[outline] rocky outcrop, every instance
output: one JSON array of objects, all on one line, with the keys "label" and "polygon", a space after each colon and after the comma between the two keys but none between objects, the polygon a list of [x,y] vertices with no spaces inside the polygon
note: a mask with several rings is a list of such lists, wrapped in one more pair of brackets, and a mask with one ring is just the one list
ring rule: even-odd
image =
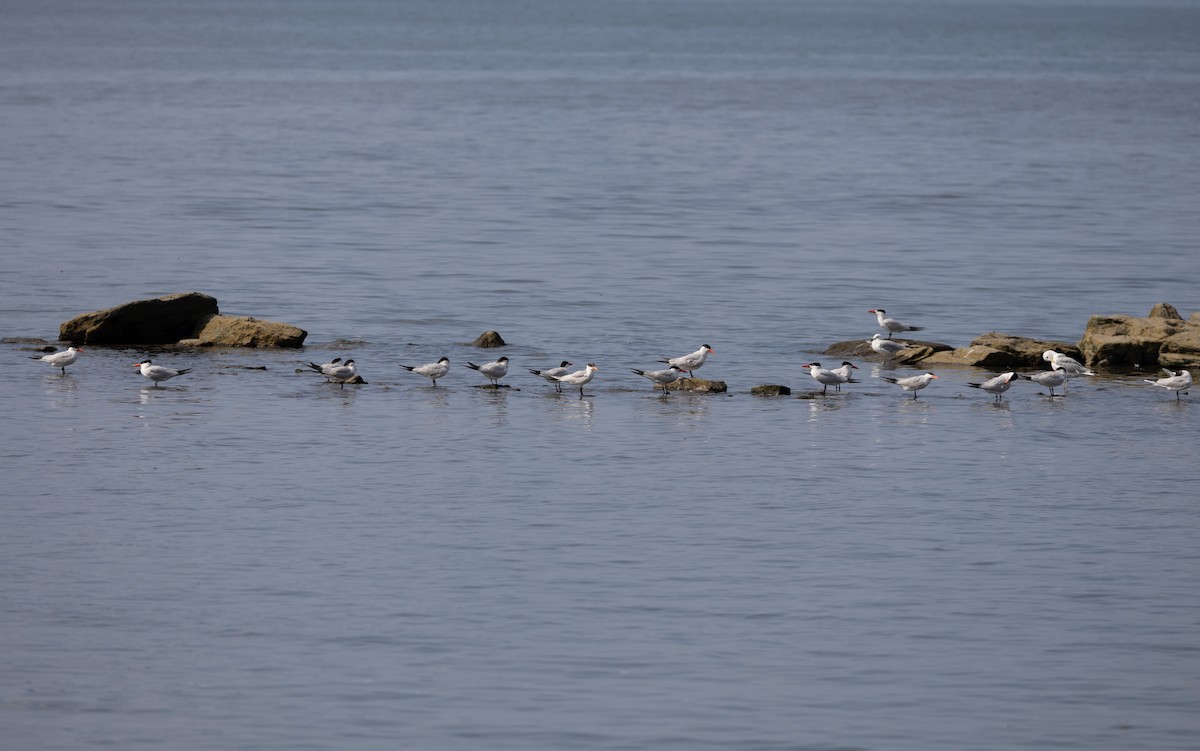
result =
[{"label": "rocky outcrop", "polygon": [[1043,369],[1047,367],[1042,355],[1045,350],[1052,349],[1077,359],[1081,356],[1079,349],[1074,345],[1063,342],[1042,340],[991,332],[978,337],[967,347],[932,354],[920,361],[923,367],[933,367],[943,365],[959,365],[985,368],[993,370],[1028,369]]},{"label": "rocky outcrop", "polygon": [[669,390],[674,391],[685,391],[703,393],[725,393],[727,390],[727,384],[722,381],[715,381],[691,377],[686,377],[678,380],[668,386]]},{"label": "rocky outcrop", "polygon": [[786,386],[773,384],[754,386],[750,393],[756,396],[783,396],[792,394],[790,388]]},{"label": "rocky outcrop", "polygon": [[308,333],[294,326],[247,317],[221,316],[216,298],[199,292],[189,292],[130,302],[113,308],[80,315],[60,325],[60,339],[76,344],[149,345],[180,344],[186,346],[285,347],[300,347]]},{"label": "rocky outcrop", "polygon": [[486,331],[478,337],[472,342],[472,346],[483,348],[494,348],[506,346],[506,343],[497,331]]},{"label": "rocky outcrop", "polygon": [[217,300],[211,296],[197,292],[187,292],[157,298],[130,302],[113,308],[82,314],[60,325],[60,339],[75,344],[170,344],[192,335],[200,319],[218,313]]},{"label": "rocky outcrop", "polygon": [[304,330],[288,324],[261,320],[251,317],[239,317],[219,315],[210,315],[205,317],[198,323],[192,336],[178,343],[184,346],[218,346],[272,348],[293,348],[302,346],[307,334]]},{"label": "rocky outcrop", "polygon": [[1145,318],[1125,315],[1096,315],[1091,317],[1079,346],[1088,366],[1159,368],[1176,368],[1200,365],[1200,318],[1195,314],[1185,321],[1172,306],[1161,302]]}]

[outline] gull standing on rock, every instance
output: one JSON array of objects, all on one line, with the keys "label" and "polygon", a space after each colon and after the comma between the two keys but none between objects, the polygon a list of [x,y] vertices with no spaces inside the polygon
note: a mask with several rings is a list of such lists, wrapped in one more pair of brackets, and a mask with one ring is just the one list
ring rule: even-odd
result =
[{"label": "gull standing on rock", "polygon": [[891,339],[893,333],[899,333],[909,331],[919,331],[924,329],[924,327],[910,325],[890,317],[886,317],[886,311],[880,308],[867,311],[876,314],[878,325],[889,332],[887,339]]},{"label": "gull standing on rock", "polygon": [[670,368],[656,371],[645,371],[637,369],[632,369],[631,372],[649,379],[656,384],[662,387],[664,396],[669,392],[668,385],[677,381],[681,376],[682,370],[676,365],[672,365]]},{"label": "gull standing on rock", "polygon": [[132,365],[138,367],[142,376],[154,382],[154,386],[157,388],[159,382],[190,372],[191,368],[180,369],[176,370],[162,366],[152,364],[152,360],[148,359]]},{"label": "gull standing on rock", "polygon": [[1191,374],[1188,370],[1180,370],[1177,374],[1168,369],[1163,369],[1163,372],[1167,373],[1168,377],[1153,380],[1145,379],[1146,382],[1176,393],[1178,402],[1181,393],[1186,394],[1193,382]]},{"label": "gull standing on rock", "polygon": [[703,344],[698,350],[689,354],[669,359],[660,359],[659,362],[666,363],[687,372],[691,375],[693,371],[700,368],[704,364],[708,354],[715,354],[715,351],[707,344]]},{"label": "gull standing on rock", "polygon": [[598,367],[593,363],[588,363],[585,369],[560,376],[555,377],[555,381],[559,383],[564,383],[570,386],[578,386],[580,391],[580,399],[585,398],[583,387],[592,380],[595,372],[598,371]]},{"label": "gull standing on rock", "polygon": [[931,380],[939,378],[935,375],[929,372],[916,376],[902,378],[882,377],[882,380],[898,385],[904,390],[913,392],[914,401],[917,397],[917,391],[928,386]]},{"label": "gull standing on rock", "polygon": [[437,362],[416,366],[412,366],[400,365],[400,367],[431,379],[433,387],[436,387],[436,380],[443,377],[448,374],[450,361],[448,357],[443,356]]},{"label": "gull standing on rock", "polygon": [[899,353],[906,349],[906,345],[885,339],[876,333],[868,342],[871,346],[872,350],[888,359],[894,358]]},{"label": "gull standing on rock", "polygon": [[968,386],[986,391],[995,395],[997,403],[1002,400],[1002,394],[1009,389],[1012,383],[1017,377],[1016,372],[1008,372],[988,380],[982,383],[967,383]]},{"label": "gull standing on rock", "polygon": [[810,369],[810,376],[819,383],[823,385],[822,395],[826,394],[829,385],[841,386],[840,384],[851,381],[848,375],[844,376],[827,369],[822,368],[819,362],[801,365]]},{"label": "gull standing on rock", "polygon": [[1054,388],[1062,386],[1065,390],[1065,385],[1068,380],[1068,375],[1060,368],[1052,370],[1039,372],[1031,376],[1023,375],[1020,377],[1034,382],[1048,388],[1050,397],[1055,397]]},{"label": "gull standing on rock", "polygon": [[571,372],[568,367],[574,364],[563,359],[558,367],[540,370],[528,369],[530,373],[540,377],[555,385],[557,391],[561,392],[561,386],[558,381],[559,377],[566,375]]},{"label": "gull standing on rock", "polygon": [[469,362],[465,366],[480,372],[490,380],[493,387],[498,389],[500,384],[497,382],[507,374],[509,360],[506,356],[502,356],[495,361],[479,365]]},{"label": "gull standing on rock", "polygon": [[41,356],[31,356],[30,359],[42,361],[54,367],[59,367],[64,375],[66,366],[74,364],[77,360],[79,353],[84,351],[82,347],[78,348],[71,346],[65,350]]}]

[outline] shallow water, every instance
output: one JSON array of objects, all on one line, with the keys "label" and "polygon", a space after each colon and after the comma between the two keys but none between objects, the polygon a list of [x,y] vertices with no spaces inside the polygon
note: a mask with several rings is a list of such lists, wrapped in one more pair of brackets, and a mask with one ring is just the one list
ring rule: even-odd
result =
[{"label": "shallow water", "polygon": [[[916,401],[878,378],[894,371],[860,361],[860,383],[818,399],[800,366],[831,341],[872,335],[876,305],[956,346],[988,330],[1076,341],[1092,312],[1143,313],[1159,300],[1200,310],[1195,262],[1200,12],[1190,4],[1071,3],[1036,9],[995,3],[710,3],[221,3],[7,4],[0,30],[0,101],[7,122],[0,199],[0,335],[53,337],[60,322],[81,311],[190,288],[216,295],[224,311],[289,321],[311,331],[304,352],[152,353],[157,362],[195,370],[154,389],[131,367],[145,352],[92,347],[65,375],[27,359],[27,344],[0,344],[3,600],[0,616],[0,723],[11,743],[30,748],[803,748],[1191,749],[1197,732],[1196,407],[1119,372],[1071,383],[1069,397],[1050,400],[1022,381],[998,404],[965,385],[989,374],[949,368]],[[697,375],[726,380],[729,395],[658,395],[629,371],[708,342],[717,352]],[[513,364],[508,390],[488,391],[461,363],[497,355],[466,344],[485,328],[501,331]],[[602,368],[582,401],[526,373],[565,358]],[[304,367],[336,356],[356,358],[369,385],[338,389]],[[438,388],[399,368],[445,355],[456,365]],[[751,398],[758,383],[790,384],[793,398]]]}]

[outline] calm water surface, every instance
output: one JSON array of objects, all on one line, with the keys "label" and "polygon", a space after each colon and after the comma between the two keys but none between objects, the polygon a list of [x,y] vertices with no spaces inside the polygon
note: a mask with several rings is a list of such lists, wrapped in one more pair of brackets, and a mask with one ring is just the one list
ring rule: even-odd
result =
[{"label": "calm water surface", "polygon": [[[53,337],[61,320],[127,300],[195,288],[218,297],[223,311],[289,321],[311,332],[304,352],[153,353],[157,361],[194,370],[156,390],[130,367],[145,351],[93,348],[65,375],[27,359],[29,344],[0,343],[0,470],[9,489],[0,503],[0,728],[15,748],[342,749],[1194,749],[1199,727],[1197,394],[1178,402],[1122,372],[1073,383],[1068,398],[1051,400],[1023,381],[999,404],[965,385],[989,374],[948,368],[915,402],[877,376],[910,373],[859,361],[861,382],[826,398],[755,399],[748,388],[769,382],[812,388],[800,366],[831,341],[871,336],[877,305],[957,346],[988,330],[1076,341],[1091,313],[1144,313],[1159,300],[1200,310],[1194,239],[1200,235],[1200,8],[1193,3],[1077,2],[561,2],[1,3],[0,335]],[[729,382],[729,395],[656,395],[628,371],[708,342],[718,352],[699,374]],[[505,335],[513,389],[490,392],[461,363],[496,355],[465,344],[486,328]],[[567,359],[601,366],[588,398],[559,393],[524,371]],[[369,385],[338,390],[304,368],[336,356],[356,358]],[[446,354],[456,366],[438,388],[399,368]]]}]

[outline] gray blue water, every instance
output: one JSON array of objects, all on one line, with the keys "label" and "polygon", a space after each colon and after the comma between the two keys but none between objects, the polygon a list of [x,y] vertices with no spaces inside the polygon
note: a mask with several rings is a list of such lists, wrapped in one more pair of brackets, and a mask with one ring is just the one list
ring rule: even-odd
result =
[{"label": "gray blue water", "polygon": [[[157,362],[195,370],[156,389],[135,374],[143,350],[92,348],[64,375],[28,358],[27,344],[0,343],[0,730],[11,748],[44,749],[1194,749],[1200,732],[1197,393],[1177,402],[1129,373],[1102,373],[1052,401],[1023,381],[999,404],[965,385],[989,374],[948,368],[915,402],[878,377],[911,372],[861,362],[860,381],[827,398],[751,398],[761,382],[811,390],[803,365],[830,342],[872,335],[877,306],[955,346],[989,330],[1075,341],[1092,313],[1144,313],[1158,301],[1200,310],[1195,240],[1200,234],[1200,5],[1191,2],[797,1],[770,0],[225,2],[2,0],[0,21],[0,337],[53,337],[75,313],[192,288],[217,296],[224,312],[288,321],[310,331],[306,350],[152,353]],[[717,351],[698,375],[727,381],[729,395],[656,395],[630,371],[707,343]],[[512,390],[488,391],[461,363],[497,355],[466,344],[487,328],[508,339]],[[587,399],[555,392],[525,371],[568,359],[601,367]],[[369,385],[337,389],[303,368],[334,356],[354,357]],[[445,355],[456,364],[438,388],[399,368]]]}]

